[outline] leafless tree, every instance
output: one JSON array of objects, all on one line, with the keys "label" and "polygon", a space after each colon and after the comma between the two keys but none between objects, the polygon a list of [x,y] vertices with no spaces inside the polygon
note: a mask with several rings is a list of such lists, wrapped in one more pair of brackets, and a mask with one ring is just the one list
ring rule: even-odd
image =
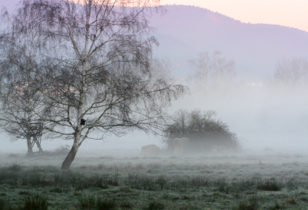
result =
[{"label": "leafless tree", "polygon": [[[1,102],[0,117],[0,123],[1,129],[9,134],[12,138],[12,140],[26,139],[28,150],[27,155],[33,155],[33,147],[35,143],[42,152],[41,141],[42,136],[46,130],[44,130],[44,124],[37,115],[36,112],[41,113],[44,111],[45,105],[42,101],[42,95],[31,81],[35,81],[35,75],[32,74],[34,68],[38,68],[36,62],[39,62],[40,52],[42,40],[40,34],[33,30],[34,24],[30,21],[28,13],[20,13],[19,16],[16,16],[13,22],[7,22],[12,26],[1,32],[0,41],[0,77],[1,83],[0,98]],[[7,11],[2,15],[7,16]]]},{"label": "leafless tree", "polygon": [[235,76],[234,61],[228,60],[224,57],[222,57],[222,53],[216,51],[211,56],[208,52],[200,53],[197,59],[191,60],[189,62],[191,66],[196,71],[188,79],[195,84],[203,89],[214,88],[218,88],[222,86],[224,87],[229,84],[233,77]]},{"label": "leafless tree", "polygon": [[306,58],[303,58],[295,57],[291,59],[286,58],[282,58],[278,60],[273,77],[269,79],[271,83],[274,84],[282,85],[286,87],[294,87],[298,86],[305,85],[308,83],[308,62]]},{"label": "leafless tree", "polygon": [[36,144],[40,152],[44,151],[41,146],[41,140],[44,133],[43,124],[38,118],[34,112],[37,112],[42,109],[39,98],[40,96],[36,90],[26,86],[20,82],[21,83],[14,83],[10,84],[14,87],[6,87],[2,86],[1,99],[0,119],[0,123],[1,129],[8,133],[12,138],[12,140],[25,139],[27,140],[27,149],[28,147],[27,155],[31,156],[33,153],[33,146]]},{"label": "leafless tree", "polygon": [[[45,122],[44,129],[67,139],[73,139],[73,144],[70,151],[62,165],[63,170],[69,169],[79,148],[86,139],[102,139],[108,134],[122,135],[131,129],[139,129],[157,134],[162,131],[166,116],[165,109],[175,99],[185,92],[185,87],[176,83],[161,71],[156,71],[160,64],[154,64],[152,57],[152,44],[158,44],[154,37],[150,37],[149,33],[153,30],[149,25],[149,18],[151,14],[165,12],[159,4],[159,0],[134,0],[130,1],[110,0],[86,0],[82,1],[56,0],[23,0],[11,27],[10,40],[16,34],[22,34],[32,30],[38,35],[40,42],[36,45],[40,56],[30,61],[29,57],[16,53],[31,64],[31,68],[25,69],[16,62],[14,67],[7,69],[1,68],[3,72],[17,72],[17,75],[22,75],[40,94],[40,103],[44,104],[43,112],[34,111],[40,120]],[[20,18],[23,14],[27,16],[28,24]],[[5,56],[13,50],[3,52]],[[11,43],[9,48],[16,48]]]}]

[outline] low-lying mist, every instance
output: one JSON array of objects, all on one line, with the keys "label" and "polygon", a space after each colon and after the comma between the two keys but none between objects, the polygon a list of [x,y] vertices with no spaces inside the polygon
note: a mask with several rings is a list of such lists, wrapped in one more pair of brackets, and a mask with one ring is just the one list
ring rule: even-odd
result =
[{"label": "low-lying mist", "polygon": [[280,149],[288,150],[293,149],[306,149],[308,145],[306,141],[308,132],[307,98],[304,90],[300,88],[284,89],[273,89],[272,87],[256,86],[253,84],[247,84],[240,87],[239,92],[232,92],[231,94],[218,92],[212,92],[197,90],[196,92],[192,91],[191,95],[174,104],[179,109],[193,109],[198,108],[202,110],[215,110],[218,114],[218,118],[225,122],[229,127],[231,131],[237,134],[244,148],[256,149],[271,148],[275,150]]},{"label": "low-lying mist", "polygon": [[[306,150],[308,146],[307,138],[308,132],[308,115],[307,111],[308,99],[305,94],[307,89],[303,87],[277,88],[277,86],[267,86],[264,84],[257,85],[253,84],[241,84],[227,89],[213,90],[204,90],[193,87],[190,88],[190,94],[173,103],[169,110],[170,115],[180,109],[191,111],[198,108],[202,111],[214,110],[217,114],[216,119],[219,119],[228,125],[231,132],[236,134],[242,146],[243,150],[259,150],[270,149],[274,151],[284,151],[289,152],[301,150]],[[136,131],[121,137],[107,136],[106,141],[101,141],[87,140],[81,148],[81,151],[102,150],[114,149],[121,150],[136,150],[138,153],[143,145],[151,144],[155,144],[162,148],[165,146],[162,141],[163,137]],[[7,139],[2,141],[1,152],[26,152],[26,143],[22,139],[15,142],[10,142],[8,137],[2,136]],[[42,145],[45,150],[54,149],[61,145],[67,145],[71,146],[72,141],[53,139],[55,140],[43,140]]]},{"label": "low-lying mist", "polygon": [[307,95],[308,87],[307,83],[308,79],[308,63],[306,58],[294,58],[290,59],[284,58],[278,60],[276,67],[262,82],[246,82],[245,77],[236,73],[236,66],[233,60],[229,61],[219,53],[215,52],[212,56],[207,53],[201,53],[196,60],[191,61],[192,67],[191,73],[186,81],[190,89],[190,94],[173,104],[172,111],[180,109],[184,109],[189,110],[198,109],[206,111],[211,110],[217,112],[217,118],[228,125],[231,132],[236,133],[244,150],[266,150],[290,152],[295,152],[307,150],[308,118],[308,99]]},{"label": "low-lying mist", "polygon": [[[261,83],[257,83],[245,82],[245,79],[238,75],[226,77],[221,80],[214,77],[205,81],[193,75],[186,78],[176,78],[181,83],[183,83],[189,87],[189,94],[172,103],[168,111],[170,115],[174,114],[177,110],[183,110],[190,111],[198,109],[203,112],[212,110],[218,114],[213,119],[220,120],[228,126],[230,131],[236,134],[242,149],[243,154],[247,151],[260,151],[286,152],[290,153],[304,151],[308,148],[307,135],[308,137],[308,99],[307,95],[308,85],[300,80],[288,83],[277,76],[278,68],[273,75],[267,78]],[[94,151],[102,155],[112,155],[114,150],[122,151],[123,155],[128,154],[132,154],[139,155],[142,146],[152,144],[156,145],[163,149],[167,145],[163,142],[164,136],[148,134],[138,131],[134,131],[120,137],[110,135],[106,137],[104,141],[87,140],[80,148],[80,152],[84,154],[88,153],[93,154]],[[26,144],[25,140],[20,140],[11,142],[9,137],[4,134],[0,134],[2,139],[0,153],[13,153],[17,152],[26,153]],[[61,146],[67,145],[71,147],[72,141],[60,139],[54,139],[50,140],[43,140],[42,144],[43,150],[53,150]],[[294,79],[287,75],[286,76],[289,80]],[[186,136],[177,136],[181,138]]]}]

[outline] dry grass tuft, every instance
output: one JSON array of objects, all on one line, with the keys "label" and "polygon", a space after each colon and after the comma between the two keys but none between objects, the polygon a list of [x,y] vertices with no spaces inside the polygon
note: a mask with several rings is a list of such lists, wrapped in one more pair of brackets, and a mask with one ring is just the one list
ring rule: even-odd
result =
[{"label": "dry grass tuft", "polygon": [[294,205],[298,203],[297,199],[294,197],[287,199],[287,201],[286,202],[290,204],[293,204]]}]

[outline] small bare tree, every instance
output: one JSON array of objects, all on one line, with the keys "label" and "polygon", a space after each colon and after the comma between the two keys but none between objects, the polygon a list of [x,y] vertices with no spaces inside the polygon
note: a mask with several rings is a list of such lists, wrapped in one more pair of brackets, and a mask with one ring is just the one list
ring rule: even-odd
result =
[{"label": "small bare tree", "polygon": [[[25,139],[27,140],[27,149],[28,147],[27,155],[31,156],[33,153],[33,146],[36,144],[40,152],[44,152],[41,146],[41,140],[44,132],[43,123],[38,118],[34,112],[37,112],[42,109],[39,98],[38,92],[30,88],[20,84],[14,83],[14,87],[10,87],[6,88],[2,86],[1,103],[2,101],[0,112],[0,123],[1,129],[8,133],[12,138],[12,140]],[[6,91],[6,93],[3,92]]]},{"label": "small bare tree", "polygon": [[[0,98],[1,102],[0,115],[0,125],[1,129],[9,134],[12,138],[12,140],[26,139],[28,150],[27,155],[33,155],[33,147],[36,143],[41,153],[43,151],[41,144],[42,135],[45,133],[44,124],[39,118],[36,113],[41,113],[45,110],[45,105],[42,101],[42,95],[34,85],[35,77],[32,72],[38,66],[35,62],[39,62],[40,52],[42,42],[40,34],[34,30],[34,23],[31,22],[27,13],[20,13],[12,22],[8,22],[11,26],[1,33],[0,40],[0,79],[1,83]],[[4,12],[2,17],[8,16],[8,12]]]},{"label": "small bare tree", "polygon": [[295,57],[291,59],[283,58],[279,59],[276,66],[273,77],[270,78],[270,83],[275,84],[282,85],[286,87],[294,87],[298,86],[305,85],[308,83],[308,62],[306,58],[303,58]]},{"label": "small bare tree", "polygon": [[216,88],[223,87],[227,86],[235,75],[234,61],[225,59],[227,58],[222,57],[222,53],[217,51],[210,55],[206,52],[199,54],[198,58],[194,60],[190,60],[189,62],[191,66],[196,71],[188,79],[195,84],[203,89]]},{"label": "small bare tree", "polygon": [[[159,6],[159,0],[135,0],[131,1],[109,0],[86,0],[82,1],[56,0],[24,0],[14,19],[14,23],[11,27],[12,32],[8,39],[13,39],[15,34],[23,34],[31,30],[37,33],[40,41],[38,46],[40,56],[32,60],[20,53],[15,54],[30,62],[32,67],[26,70],[16,61],[13,68],[6,69],[2,68],[3,72],[14,72],[27,78],[27,82],[40,92],[40,103],[44,104],[43,112],[34,112],[41,121],[45,122],[44,128],[57,135],[74,140],[70,151],[62,165],[62,169],[69,169],[76,155],[79,148],[86,139],[102,139],[107,134],[121,135],[131,129],[140,129],[147,132],[159,133],[163,128],[166,114],[164,110],[169,106],[171,101],[185,92],[185,87],[177,84],[163,73],[156,70],[161,64],[155,64],[152,58],[152,44],[158,44],[155,38],[147,35],[152,31],[148,19],[152,13],[163,12],[163,8]],[[29,24],[21,19],[24,14]],[[4,51],[5,56],[11,51]],[[17,47],[10,44],[11,49]],[[10,59],[16,60],[11,55]]]}]

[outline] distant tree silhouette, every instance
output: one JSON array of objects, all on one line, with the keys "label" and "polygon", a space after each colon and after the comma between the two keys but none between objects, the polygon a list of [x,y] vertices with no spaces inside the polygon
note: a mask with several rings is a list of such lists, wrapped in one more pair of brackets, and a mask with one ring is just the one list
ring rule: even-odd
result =
[{"label": "distant tree silhouette", "polygon": [[199,53],[198,58],[189,61],[190,66],[194,69],[194,74],[190,75],[189,80],[196,85],[203,90],[208,90],[218,89],[222,87],[227,87],[231,82],[236,73],[235,74],[234,61],[232,60],[228,60],[224,57],[222,57],[222,53],[216,51],[211,55],[207,52]]},{"label": "distant tree silhouette", "polygon": [[274,73],[272,77],[270,77],[269,82],[274,85],[277,85],[287,87],[296,87],[308,84],[308,60],[305,58],[301,57],[295,57],[291,58],[282,58],[277,61],[276,67]]}]

